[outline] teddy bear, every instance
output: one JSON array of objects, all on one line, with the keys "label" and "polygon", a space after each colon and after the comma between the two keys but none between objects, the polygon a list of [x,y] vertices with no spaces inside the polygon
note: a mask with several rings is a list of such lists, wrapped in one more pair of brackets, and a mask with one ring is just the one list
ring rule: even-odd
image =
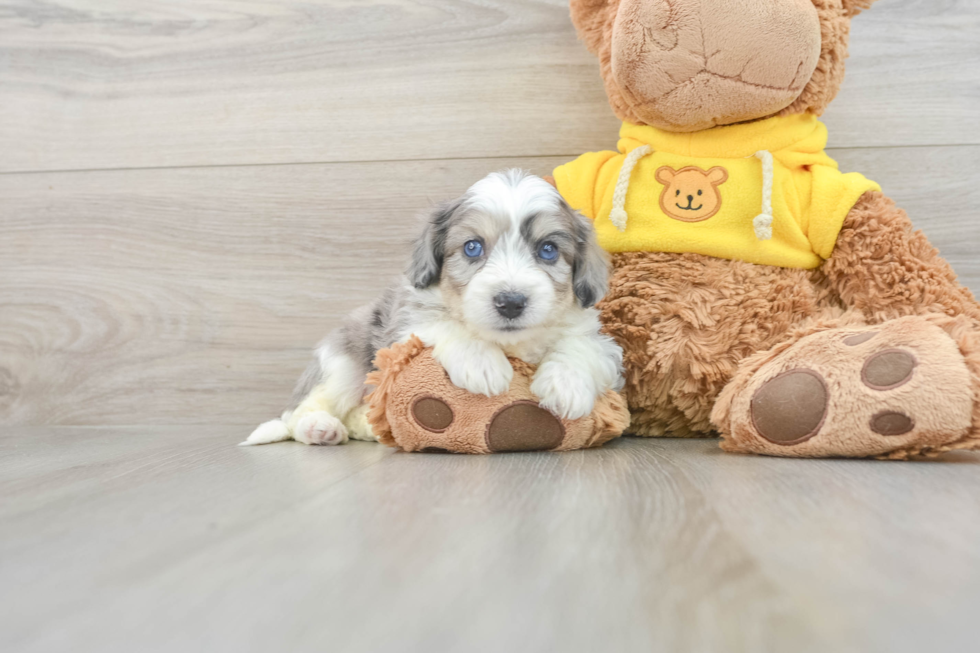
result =
[{"label": "teddy bear", "polygon": [[625,350],[626,388],[633,435],[689,437],[719,435],[726,451],[793,457],[869,457],[903,459],[980,446],[980,307],[937,251],[877,184],[857,173],[843,173],[825,151],[828,131],[818,118],[841,88],[851,19],[874,3],[868,0],[571,0],[571,17],[581,39],[597,58],[610,105],[622,122],[617,151],[591,152],[555,169],[551,179],[569,205],[593,220],[600,243],[612,254],[611,290],[599,305],[605,329]]}]

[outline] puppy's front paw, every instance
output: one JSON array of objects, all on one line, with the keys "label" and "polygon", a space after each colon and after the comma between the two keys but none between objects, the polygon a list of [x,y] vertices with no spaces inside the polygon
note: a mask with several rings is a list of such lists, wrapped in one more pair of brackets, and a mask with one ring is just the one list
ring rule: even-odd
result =
[{"label": "puppy's front paw", "polygon": [[592,412],[597,393],[596,385],[592,378],[563,364],[551,362],[542,364],[536,372],[530,389],[540,400],[539,405],[559,417],[572,420],[586,416]]},{"label": "puppy's front paw", "polygon": [[484,343],[473,342],[463,346],[449,347],[434,356],[446,370],[453,384],[472,393],[493,396],[504,393],[509,389],[513,376],[513,369],[506,357],[498,347]]},{"label": "puppy's front paw", "polygon": [[293,436],[295,440],[312,445],[335,445],[342,444],[348,441],[348,433],[346,428],[340,420],[324,411],[316,411],[302,417],[297,424]]}]

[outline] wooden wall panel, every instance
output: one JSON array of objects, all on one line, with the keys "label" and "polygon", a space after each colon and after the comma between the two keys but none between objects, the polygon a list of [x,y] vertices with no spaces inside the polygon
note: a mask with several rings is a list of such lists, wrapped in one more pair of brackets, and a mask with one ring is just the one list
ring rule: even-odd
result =
[{"label": "wooden wall panel", "polygon": [[[265,2],[238,0],[174,0],[164,3],[8,0],[0,10],[0,171],[50,170],[558,155],[570,155],[606,146],[618,127],[603,93],[596,62],[576,40],[565,0],[337,0]],[[846,147],[980,143],[980,4],[973,0],[881,0],[873,10],[855,19],[849,75],[843,91],[827,115],[834,146]]]},{"label": "wooden wall panel", "polygon": [[[111,424],[252,423],[278,412],[306,362],[309,350],[345,313],[377,294],[401,269],[421,214],[436,201],[454,196],[489,171],[517,165],[544,175],[565,158],[485,159],[0,175],[0,406],[0,423]],[[844,168],[860,170],[879,181],[907,209],[954,264],[968,285],[980,291],[980,268],[974,252],[980,233],[975,207],[980,206],[980,187],[966,171],[980,169],[980,146],[835,150]]]}]

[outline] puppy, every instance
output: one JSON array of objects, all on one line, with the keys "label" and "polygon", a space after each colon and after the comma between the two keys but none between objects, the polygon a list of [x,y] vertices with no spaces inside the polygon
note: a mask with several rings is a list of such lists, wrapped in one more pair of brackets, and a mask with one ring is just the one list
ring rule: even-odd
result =
[{"label": "puppy", "polygon": [[573,419],[589,414],[598,395],[622,385],[622,351],[610,337],[600,334],[599,312],[592,307],[607,290],[608,259],[598,244],[590,221],[572,210],[549,183],[518,169],[492,174],[473,185],[460,199],[442,205],[432,214],[414,248],[407,275],[374,302],[353,312],[342,326],[321,343],[294,393],[293,407],[279,418],[260,425],[242,445],[261,444],[290,439],[310,444],[342,444],[350,438],[373,440],[364,400],[371,388],[364,383],[377,351],[414,334],[433,349],[433,357],[442,364],[454,384],[469,391],[490,396],[508,391],[513,374],[508,355],[538,366],[531,388],[542,406],[558,416]]}]

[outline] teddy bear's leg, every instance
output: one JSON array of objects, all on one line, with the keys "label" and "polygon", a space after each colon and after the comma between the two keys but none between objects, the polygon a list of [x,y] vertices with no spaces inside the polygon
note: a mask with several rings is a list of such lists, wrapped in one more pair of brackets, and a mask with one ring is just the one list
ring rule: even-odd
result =
[{"label": "teddy bear's leg", "polygon": [[822,268],[830,284],[852,311],[847,318],[812,326],[772,349],[747,359],[719,397],[711,417],[724,437],[723,449],[787,456],[870,456],[901,457],[980,447],[980,309],[968,290],[958,284],[954,272],[920,232],[915,232],[905,213],[880,193],[866,194],[845,221],[834,253]]},{"label": "teddy bear's leg", "polygon": [[722,447],[727,450],[796,457],[903,457],[980,446],[973,425],[980,415],[977,409],[977,381],[980,377],[980,342],[968,318],[936,315],[898,318],[877,325],[845,326],[814,325],[773,349],[746,360],[736,376],[719,397],[712,416],[724,438]]},{"label": "teddy bear's leg", "polygon": [[822,275],[811,271],[756,265],[698,255],[638,252],[614,255],[609,292],[599,306],[605,331],[615,338],[624,351],[625,385],[623,392],[633,416],[628,433],[643,436],[699,437],[715,434],[709,417],[718,395],[734,375],[745,358],[782,342],[803,320],[827,313],[840,314]]}]

